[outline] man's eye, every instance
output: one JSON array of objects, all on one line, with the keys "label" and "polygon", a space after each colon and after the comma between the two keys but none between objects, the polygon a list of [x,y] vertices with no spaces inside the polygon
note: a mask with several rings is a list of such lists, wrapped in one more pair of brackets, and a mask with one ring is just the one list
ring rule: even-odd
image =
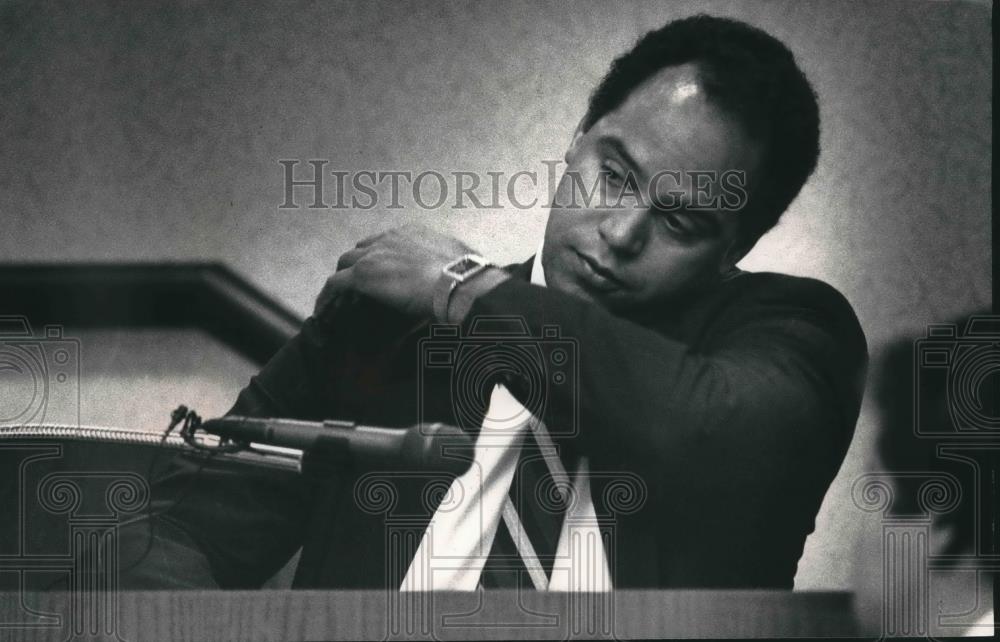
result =
[{"label": "man's eye", "polygon": [[621,170],[612,163],[604,162],[602,165],[602,170],[607,176],[610,183],[617,185],[623,184],[625,180],[625,175]]},{"label": "man's eye", "polygon": [[671,213],[662,213],[661,218],[664,222],[665,227],[676,237],[685,240],[693,240],[695,235],[692,231],[685,227],[677,216]]}]

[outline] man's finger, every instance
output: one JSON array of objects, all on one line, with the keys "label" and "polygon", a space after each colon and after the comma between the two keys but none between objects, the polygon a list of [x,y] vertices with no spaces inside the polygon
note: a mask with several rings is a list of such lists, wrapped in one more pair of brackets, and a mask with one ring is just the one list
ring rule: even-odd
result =
[{"label": "man's finger", "polygon": [[383,231],[366,237],[357,242],[355,248],[364,248],[369,246],[388,233]]},{"label": "man's finger", "polygon": [[317,298],[314,308],[314,315],[319,315],[329,305],[345,293],[349,291],[353,275],[351,268],[347,268],[337,272],[328,278],[322,290]]},{"label": "man's finger", "polygon": [[339,257],[336,269],[337,273],[352,266],[362,257],[373,249],[370,247],[365,247],[363,248],[355,248],[346,252]]}]

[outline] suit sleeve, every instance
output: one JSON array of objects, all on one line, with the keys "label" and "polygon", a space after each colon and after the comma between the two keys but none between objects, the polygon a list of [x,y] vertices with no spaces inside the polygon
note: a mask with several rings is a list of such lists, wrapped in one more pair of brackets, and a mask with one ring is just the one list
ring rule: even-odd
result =
[{"label": "suit sleeve", "polygon": [[795,287],[762,288],[716,316],[698,350],[573,296],[510,279],[477,299],[465,320],[465,333],[480,315],[517,315],[526,320],[533,336],[541,336],[542,326],[557,326],[562,337],[577,341],[578,377],[572,386],[545,386],[548,425],[575,423],[574,448],[604,468],[637,472],[657,493],[657,485],[669,477],[670,489],[694,480],[695,476],[724,471],[731,486],[746,482],[762,493],[765,486],[784,484],[817,464],[839,466],[855,423],[860,402],[860,381],[867,356],[862,333],[847,302],[835,290],[819,282],[799,279]]},{"label": "suit sleeve", "polygon": [[[192,455],[183,455],[176,458],[153,486],[152,515],[122,527],[118,534],[123,587],[137,589],[216,587],[229,588],[257,588],[285,564],[300,546],[315,491],[300,475]],[[241,392],[230,413],[248,416],[317,419],[325,415],[323,388],[331,385],[315,374],[325,372],[322,364],[332,349],[326,333],[315,318],[308,319],[299,334],[289,341]]]}]

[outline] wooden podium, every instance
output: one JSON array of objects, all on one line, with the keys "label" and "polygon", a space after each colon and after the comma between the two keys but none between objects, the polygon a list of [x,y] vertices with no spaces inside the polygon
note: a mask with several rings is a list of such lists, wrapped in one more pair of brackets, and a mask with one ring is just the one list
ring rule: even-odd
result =
[{"label": "wooden podium", "polygon": [[[115,526],[146,509],[149,493],[147,477],[160,445],[104,443],[29,436],[0,442],[0,470],[12,471],[6,484],[0,484],[0,513],[16,518],[0,522],[0,641],[102,639],[130,642],[172,640],[223,640],[552,639],[589,638],[738,637],[757,638],[854,636],[857,632],[852,594],[839,592],[622,590],[598,595],[509,590],[466,593],[402,593],[398,591],[116,591],[117,555],[93,556],[92,550],[115,551]],[[34,592],[68,576],[71,592]]]},{"label": "wooden podium", "polygon": [[713,637],[803,637],[854,636],[858,633],[851,594],[839,592],[745,591],[652,591],[624,590],[603,594],[573,594],[509,590],[468,593],[407,593],[379,591],[285,591],[184,591],[100,593],[0,593],[0,640],[37,640],[108,639],[132,642],[170,640],[263,640],[518,639]]}]

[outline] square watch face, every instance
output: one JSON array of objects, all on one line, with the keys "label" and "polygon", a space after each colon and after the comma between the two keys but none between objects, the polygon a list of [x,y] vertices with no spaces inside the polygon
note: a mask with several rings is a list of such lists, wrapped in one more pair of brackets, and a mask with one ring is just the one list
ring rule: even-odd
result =
[{"label": "square watch face", "polygon": [[466,257],[461,259],[459,262],[452,266],[451,271],[460,276],[464,276],[466,272],[471,270],[480,265],[480,263],[470,258]]},{"label": "square watch face", "polygon": [[463,257],[451,265],[445,268],[445,273],[457,281],[462,282],[473,275],[479,272],[486,264],[480,260],[472,257]]}]

